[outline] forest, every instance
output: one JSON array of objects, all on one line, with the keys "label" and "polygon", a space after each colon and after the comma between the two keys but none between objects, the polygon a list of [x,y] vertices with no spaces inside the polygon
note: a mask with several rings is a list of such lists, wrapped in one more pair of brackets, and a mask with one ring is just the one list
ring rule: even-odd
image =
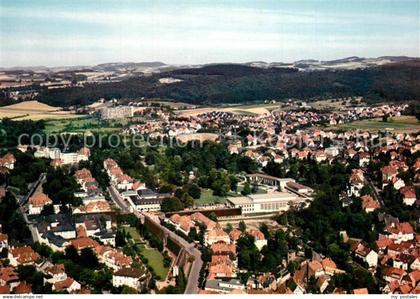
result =
[{"label": "forest", "polygon": [[[93,102],[101,98],[110,99],[114,98],[121,99],[157,98],[168,99],[196,104],[212,104],[258,102],[266,100],[285,100],[291,98],[304,99],[308,100],[352,96],[364,96],[369,102],[388,101],[417,100],[420,93],[420,60],[415,60],[408,62],[395,63],[377,67],[362,69],[344,70],[300,71],[289,68],[272,68],[266,69],[234,64],[222,64],[210,65],[200,68],[175,70],[148,76],[132,78],[119,82],[100,84],[90,84],[83,87],[73,87],[61,89],[41,90],[37,100],[51,105],[64,107],[85,105]],[[159,78],[170,77],[183,80],[172,84],[159,84]]]}]

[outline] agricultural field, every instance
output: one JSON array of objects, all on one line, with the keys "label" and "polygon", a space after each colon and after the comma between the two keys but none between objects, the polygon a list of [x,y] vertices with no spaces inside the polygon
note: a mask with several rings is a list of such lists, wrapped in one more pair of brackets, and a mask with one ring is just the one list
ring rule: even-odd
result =
[{"label": "agricultural field", "polygon": [[226,107],[206,107],[198,108],[194,109],[180,110],[176,112],[178,115],[187,117],[192,116],[196,116],[200,114],[216,111],[223,112],[229,112],[237,114],[250,115],[268,115],[271,111],[280,108],[280,103],[278,104],[257,104],[241,105],[237,105]]},{"label": "agricultural field", "polygon": [[80,118],[81,116],[68,111],[63,111],[61,108],[53,107],[37,101],[26,101],[23,102],[7,106],[0,107],[0,118],[11,118],[19,120],[30,119],[30,120],[55,119],[69,119]]},{"label": "agricultural field", "polygon": [[400,133],[409,132],[415,132],[420,131],[420,122],[413,116],[402,116],[398,117],[391,118],[386,122],[384,122],[379,118],[367,120],[362,120],[335,126],[330,127],[330,129],[345,130],[353,130],[378,131],[387,130],[395,132],[402,132]]}]

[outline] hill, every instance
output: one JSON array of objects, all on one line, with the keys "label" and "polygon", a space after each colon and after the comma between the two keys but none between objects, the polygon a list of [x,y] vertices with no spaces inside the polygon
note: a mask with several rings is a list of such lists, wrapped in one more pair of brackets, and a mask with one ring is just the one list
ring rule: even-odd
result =
[{"label": "hill", "polygon": [[[41,92],[38,99],[42,102],[55,106],[85,105],[93,102],[100,98],[110,99],[115,98],[137,99],[141,97],[152,98],[163,98],[197,104],[239,103],[260,101],[272,99],[280,100],[295,98],[311,100],[316,98],[354,96],[363,96],[372,101],[388,101],[419,100],[420,92],[420,59],[393,63],[364,69],[299,71],[295,68],[265,68],[236,64],[221,64],[207,65],[200,68],[181,69],[140,77],[132,78],[119,82],[104,84],[91,84],[82,88],[77,87],[55,90],[45,90]],[[161,84],[158,79],[167,77],[179,79],[181,81],[171,84]]]}]

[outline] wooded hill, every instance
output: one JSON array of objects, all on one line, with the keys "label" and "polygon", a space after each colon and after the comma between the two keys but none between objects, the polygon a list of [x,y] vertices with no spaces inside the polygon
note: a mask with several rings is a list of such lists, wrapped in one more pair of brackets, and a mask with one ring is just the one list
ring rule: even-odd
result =
[{"label": "wooded hill", "polygon": [[[282,100],[292,98],[309,100],[314,99],[331,97],[364,96],[371,102],[386,101],[419,100],[420,96],[420,59],[389,64],[377,67],[351,70],[333,70],[299,71],[293,68],[261,68],[238,64],[220,64],[208,65],[200,68],[180,69],[147,76],[128,79],[118,83],[92,84],[82,87],[74,87],[56,90],[42,90],[37,98],[41,101],[50,105],[63,107],[89,104],[101,98],[109,99],[116,98],[138,99],[142,97],[151,98],[161,98],[197,104],[210,104],[254,102],[273,99]],[[170,84],[161,84],[158,79],[166,77],[181,79],[183,81]]]}]

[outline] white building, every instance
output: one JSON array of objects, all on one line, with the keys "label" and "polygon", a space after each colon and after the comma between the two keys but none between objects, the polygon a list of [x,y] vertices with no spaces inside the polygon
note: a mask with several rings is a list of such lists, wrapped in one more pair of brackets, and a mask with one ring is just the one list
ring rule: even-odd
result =
[{"label": "white building", "polygon": [[127,286],[128,286],[137,290],[141,290],[142,281],[146,274],[145,272],[138,269],[130,268],[124,268],[115,272],[113,275],[112,283],[114,287]]},{"label": "white building", "polygon": [[254,194],[246,196],[238,197],[231,197],[227,198],[227,203],[230,207],[242,209],[242,214],[265,213],[269,213],[280,212],[288,210],[291,204],[297,203],[301,201],[297,196],[291,193],[285,192],[272,192],[274,193],[262,194]]}]

